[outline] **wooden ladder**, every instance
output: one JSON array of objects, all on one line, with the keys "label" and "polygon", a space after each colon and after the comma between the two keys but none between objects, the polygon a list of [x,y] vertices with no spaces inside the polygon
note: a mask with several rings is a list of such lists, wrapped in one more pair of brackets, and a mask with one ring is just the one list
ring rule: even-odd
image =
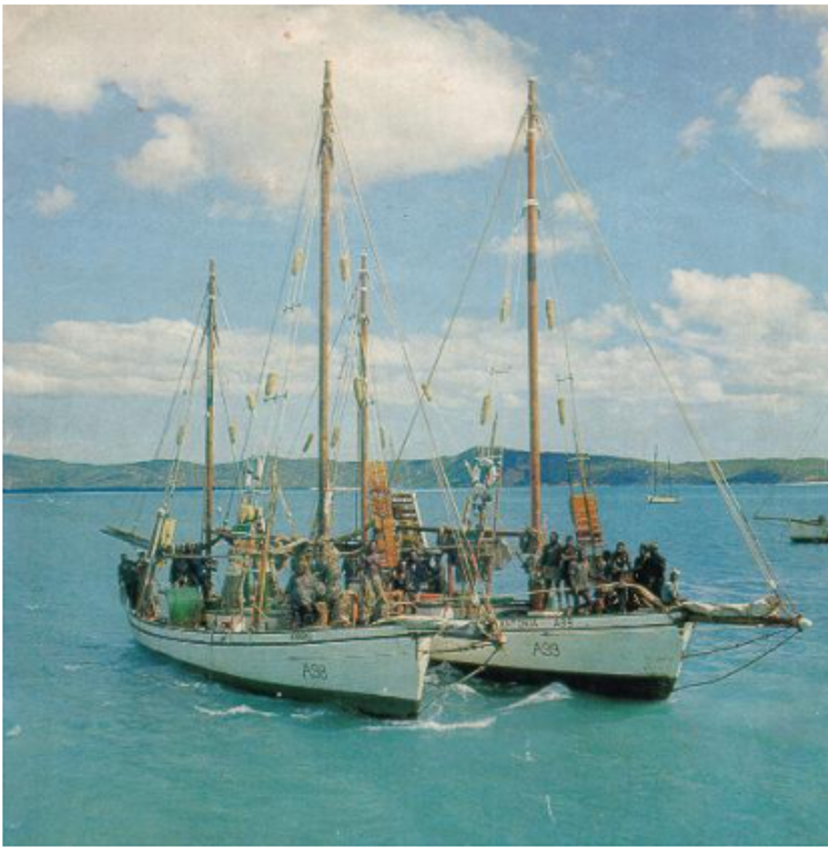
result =
[{"label": "wooden ladder", "polygon": [[577,543],[582,546],[591,547],[597,550],[603,548],[604,542],[603,532],[598,511],[597,497],[591,492],[572,492],[570,496],[570,511],[573,524],[575,530]]},{"label": "wooden ladder", "polygon": [[427,544],[423,533],[419,530],[422,523],[416,493],[411,491],[398,490],[392,493],[392,505],[394,518],[397,524],[399,544],[403,550],[414,550],[419,551],[424,550]]}]

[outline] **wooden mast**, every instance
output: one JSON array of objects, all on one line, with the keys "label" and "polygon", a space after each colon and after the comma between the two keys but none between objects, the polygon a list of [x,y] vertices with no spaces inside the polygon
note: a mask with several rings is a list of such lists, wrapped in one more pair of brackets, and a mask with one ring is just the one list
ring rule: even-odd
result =
[{"label": "wooden mast", "polygon": [[319,491],[317,532],[319,537],[326,538],[330,531],[329,490],[329,308],[330,286],[330,219],[331,177],[333,166],[333,134],[331,62],[326,59],[324,69],[321,140],[319,156],[320,170],[320,271],[319,304],[319,381],[318,434],[318,481]]},{"label": "wooden mast", "polygon": [[361,381],[361,397],[358,403],[359,410],[358,425],[360,469],[360,490],[361,524],[363,545],[367,545],[369,527],[371,519],[369,507],[369,435],[370,431],[368,389],[368,297],[369,275],[367,267],[367,255],[362,253],[359,274],[359,374]]},{"label": "wooden mast", "polygon": [[527,233],[527,283],[529,403],[530,463],[531,527],[540,538],[542,526],[540,442],[540,416],[538,382],[538,292],[537,269],[538,234],[538,203],[536,195],[536,155],[537,107],[536,80],[529,78],[526,139],[527,167],[527,190],[526,211]]},{"label": "wooden mast", "polygon": [[208,304],[205,331],[207,342],[205,433],[205,460],[203,534],[202,540],[205,554],[211,555],[212,541],[214,500],[214,392],[216,361],[215,349],[216,329],[216,303],[217,291],[215,262],[211,260],[209,266],[208,295]]}]

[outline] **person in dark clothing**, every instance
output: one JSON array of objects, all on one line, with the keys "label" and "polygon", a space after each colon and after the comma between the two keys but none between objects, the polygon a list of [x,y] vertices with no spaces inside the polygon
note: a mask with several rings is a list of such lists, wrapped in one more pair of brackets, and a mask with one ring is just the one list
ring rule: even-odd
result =
[{"label": "person in dark clothing", "polygon": [[613,569],[612,560],[612,552],[609,550],[604,550],[602,553],[600,558],[597,563],[597,578],[600,583],[612,582],[612,573]]},{"label": "person in dark clothing", "polygon": [[549,535],[548,540],[544,546],[540,556],[539,564],[540,572],[540,585],[545,593],[544,606],[548,606],[551,599],[552,607],[556,610],[565,600],[564,595],[558,591],[562,589],[563,580],[561,567],[563,554],[563,548],[559,541],[557,532],[552,531]]},{"label": "person in dark clothing", "polygon": [[649,587],[647,583],[648,579],[648,570],[650,549],[648,544],[642,543],[639,548],[639,552],[635,560],[633,567],[633,577],[636,583],[645,587]]},{"label": "person in dark clothing", "polygon": [[559,565],[560,571],[559,577],[563,587],[564,593],[564,599],[562,608],[577,605],[572,577],[572,568],[577,559],[578,552],[573,536],[567,536],[564,546],[561,553]]},{"label": "person in dark clothing", "polygon": [[421,557],[417,552],[412,552],[410,558],[410,565],[411,577],[415,592],[420,593],[424,593],[429,591],[431,583],[431,571],[426,560]]},{"label": "person in dark clothing", "polygon": [[[189,559],[181,556],[175,556],[172,561],[169,574],[170,584],[175,587],[179,587],[188,584],[190,576],[190,566]],[[187,552],[188,548],[186,545],[182,548],[182,552]]]},{"label": "person in dark clothing", "polygon": [[126,554],[122,554],[118,568],[118,572],[119,582],[123,590],[124,595],[131,609],[135,609],[139,598],[139,586],[137,568],[136,563],[128,558]]},{"label": "person in dark clothing", "polygon": [[200,588],[205,599],[209,596],[211,585],[209,570],[206,559],[202,556],[198,555],[190,560],[190,578],[191,584]]},{"label": "person in dark clothing", "polygon": [[665,583],[666,567],[666,559],[659,553],[658,544],[654,542],[649,545],[649,551],[645,576],[646,582],[642,583],[656,596],[660,596]]},{"label": "person in dark clothing", "polygon": [[401,592],[407,595],[411,590],[411,585],[409,571],[409,566],[407,560],[403,558],[399,562],[393,572],[390,585],[391,590]]}]

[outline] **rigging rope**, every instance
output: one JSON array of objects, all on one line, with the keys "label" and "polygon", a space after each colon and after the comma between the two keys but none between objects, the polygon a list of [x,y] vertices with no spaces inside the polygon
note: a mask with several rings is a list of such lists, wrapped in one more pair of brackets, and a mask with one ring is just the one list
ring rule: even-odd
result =
[{"label": "rigging rope", "polygon": [[[196,322],[193,326],[188,345],[176,382],[175,389],[168,408],[160,437],[153,454],[153,460],[159,460],[166,441],[167,435],[171,426],[174,413],[180,397],[187,393],[181,391],[181,386],[184,379],[187,367],[191,359],[193,347],[200,332],[204,335],[201,328]],[[132,532],[137,531],[139,523],[143,516],[145,501],[145,493],[141,495],[132,526]],[[207,299],[206,293],[202,292],[197,304],[197,310],[193,317],[197,321],[201,318]]]},{"label": "rigging rope", "polygon": [[[459,293],[433,362],[425,381],[426,387],[431,385],[460,311],[467,291],[488,238],[501,197],[523,132],[525,120],[525,115],[519,124],[505,163],[503,172],[501,176],[479,240],[475,249],[469,266],[461,285]],[[417,409],[412,416],[401,444],[398,450],[392,472],[392,481],[396,474],[401,460],[421,409]]]},{"label": "rigging rope", "polygon": [[[462,530],[462,517],[457,505],[441,458],[437,452],[437,446],[433,431],[424,403],[424,394],[417,380],[409,354],[405,338],[397,320],[387,276],[378,253],[371,226],[364,203],[342,135],[337,133],[336,139],[343,156],[357,207],[376,269],[381,288],[380,295],[386,318],[391,326],[403,357],[404,366],[410,383],[417,399],[418,410],[422,414],[432,451],[431,461],[439,486],[443,489],[444,499],[449,502],[460,531],[460,559],[465,562],[466,569],[477,579],[477,561]],[[338,121],[334,113],[333,122],[338,132]]]},{"label": "rigging rope", "polygon": [[766,650],[749,661],[727,672],[713,678],[691,683],[685,684],[675,688],[674,693],[676,693],[690,689],[711,685],[725,680],[749,668],[767,657],[774,652],[790,642],[795,636],[799,635],[802,631],[797,629],[784,639]]},{"label": "rigging rope", "polygon": [[[812,440],[820,429],[823,423],[828,417],[828,400],[827,398],[813,425],[807,430],[792,456],[792,460],[799,460],[806,447]],[[767,505],[777,489],[777,485],[773,484],[762,499],[759,506],[754,510],[754,518],[758,517],[760,513]]]},{"label": "rigging rope", "polygon": [[634,325],[669,392],[687,430],[703,459],[743,540],[771,591],[793,609],[794,605],[790,597],[782,593],[771,564],[750,525],[720,465],[709,451],[646,331],[646,326],[633,295],[631,285],[621,270],[605,241],[594,217],[586,205],[583,192],[569,169],[550,127],[541,114],[541,123],[545,138],[549,141],[554,159],[565,182],[574,196],[580,214],[589,231],[597,249],[614,280]]}]

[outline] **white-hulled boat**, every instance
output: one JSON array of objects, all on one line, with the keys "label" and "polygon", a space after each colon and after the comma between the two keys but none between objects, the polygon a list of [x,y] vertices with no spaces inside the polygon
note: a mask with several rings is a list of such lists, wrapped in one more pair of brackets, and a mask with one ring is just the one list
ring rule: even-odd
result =
[{"label": "white-hulled boat", "polygon": [[[256,504],[253,489],[241,496],[236,527],[219,527],[214,521],[214,406],[217,371],[217,288],[215,266],[211,261],[201,342],[191,361],[193,372],[181,376],[190,380],[186,415],[190,414],[198,369],[205,368],[204,504],[200,543],[175,543],[175,524],[168,508],[178,477],[185,426],[180,427],[168,488],[150,539],[114,526],[103,531],[145,550],[134,563],[123,556],[118,572],[131,628],[138,643],[155,652],[232,685],[271,695],[342,704],[382,717],[414,717],[421,707],[431,639],[429,623],[414,625],[369,618],[342,610],[338,564],[329,562],[338,540],[331,535],[332,477],[329,462],[328,389],[330,346],[328,328],[330,198],[332,185],[334,130],[330,65],[326,63],[318,160],[320,195],[319,481],[317,515],[312,533],[307,538],[275,536],[275,513],[280,491],[273,470],[267,511]],[[300,587],[307,589],[300,614],[281,589],[277,575],[289,559],[294,566],[294,597]],[[224,557],[222,596],[213,593],[212,575]],[[276,400],[274,374],[269,374],[261,395],[264,400]],[[159,588],[158,579],[169,565],[170,588]],[[330,573],[337,586],[326,593],[320,582]],[[215,551],[219,543],[228,548],[223,558]],[[256,396],[247,399],[252,418]],[[308,574],[302,586],[297,585],[299,574]],[[232,450],[235,430],[228,428]],[[318,568],[314,579],[311,558]]]},{"label": "white-hulled boat", "polygon": [[480,640],[480,634],[474,622],[453,621],[444,634],[436,637],[432,646],[432,659],[436,662],[448,662],[468,672],[480,667],[484,675],[494,679],[528,683],[563,682],[572,687],[610,696],[643,699],[662,699],[670,695],[680,674],[683,656],[694,626],[680,615],[643,611],[628,614],[575,616],[557,612],[525,612],[505,610],[497,613],[498,624],[505,638],[503,645]]},{"label": "white-hulled boat", "polygon": [[415,717],[420,709],[431,640],[427,632],[395,623],[353,628],[340,627],[267,630],[244,629],[236,630],[206,626],[193,629],[177,627],[162,620],[149,621],[130,612],[129,619],[135,638],[141,645],[219,680],[259,693],[302,700],[334,702],[377,716],[397,718]]},{"label": "white-hulled boat", "polygon": [[813,518],[799,517],[765,516],[756,514],[754,518],[758,520],[783,523],[787,525],[790,540],[795,543],[828,543],[828,517],[821,515]]},{"label": "white-hulled boat", "polygon": [[646,496],[646,500],[648,504],[656,504],[660,505],[671,504],[677,504],[681,501],[673,492],[672,484],[671,465],[669,459],[667,465],[667,481],[668,493],[660,492],[659,487],[658,448],[656,447],[654,453],[652,468],[652,493]]},{"label": "white-hulled boat", "polygon": [[790,540],[794,542],[809,543],[828,543],[828,518],[823,515],[812,519],[788,518]]},{"label": "white-hulled boat", "polygon": [[[528,349],[530,520],[523,532],[499,528],[497,511],[489,521],[486,511],[492,500],[496,507],[503,470],[495,454],[496,413],[491,421],[491,394],[485,395],[480,424],[491,423],[491,436],[470,472],[474,485],[467,509],[477,513],[448,539],[445,528],[421,528],[444,535],[443,546],[451,546],[466,583],[460,598],[429,601],[429,607],[418,606],[418,612],[444,613],[444,628],[432,644],[432,659],[495,678],[544,683],[557,679],[577,688],[615,696],[649,699],[667,698],[674,688],[696,623],[804,627],[808,624],[780,597],[776,580],[717,464],[709,461],[710,471],[761,570],[772,596],[760,605],[692,606],[679,598],[676,575],[667,583],[664,560],[651,545],[647,553],[657,552],[657,571],[644,556],[635,574],[628,563],[608,572],[599,557],[605,543],[596,497],[590,486],[586,455],[582,453],[578,428],[573,424],[574,457],[570,459],[570,512],[575,540],[589,560],[598,596],[593,602],[582,579],[586,564],[574,545],[568,562],[552,542],[545,546],[541,494],[538,298],[539,203],[537,197],[537,143],[543,123],[537,104],[536,83],[531,80],[527,108],[522,119],[527,165],[526,197],[523,209],[526,226],[526,294]],[[497,565],[497,542],[505,538],[519,538],[519,554],[530,581],[528,601],[492,595],[491,573]],[[580,193],[553,140],[549,157],[557,161],[572,202],[577,204],[595,239],[600,237]],[[656,504],[675,504],[679,498],[658,492],[656,453],[653,465],[653,491],[647,501]],[[574,389],[567,334],[564,328],[565,375],[558,378]],[[556,328],[555,301],[546,299],[547,328]],[[565,593],[561,583],[575,569],[580,583]],[[565,426],[565,398],[558,396],[559,425]],[[646,341],[645,330],[630,299],[629,304],[639,332]],[[503,300],[500,320],[508,319],[509,302]],[[478,639],[481,629],[493,633],[485,642]],[[481,580],[486,582],[485,596],[478,591]],[[603,246],[601,255],[611,262],[609,251]],[[543,560],[547,548],[551,560]]]}]

